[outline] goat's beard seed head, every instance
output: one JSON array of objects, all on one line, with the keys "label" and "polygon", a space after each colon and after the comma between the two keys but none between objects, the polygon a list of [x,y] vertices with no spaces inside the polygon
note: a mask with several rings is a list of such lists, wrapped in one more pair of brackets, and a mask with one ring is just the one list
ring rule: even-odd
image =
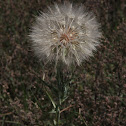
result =
[{"label": "goat's beard seed head", "polygon": [[91,13],[87,12],[84,6],[73,6],[73,5],[69,3],[61,5],[59,5],[55,3],[53,6],[49,7],[46,13],[45,12],[41,12],[41,13],[36,19],[36,21],[33,26],[31,31],[30,36],[32,40],[33,50],[34,48],[35,52],[40,59],[45,59],[48,61],[54,61],[56,62],[61,61],[69,66],[69,65],[73,63],[77,63],[80,66],[81,62],[91,56],[93,52],[99,44],[99,38],[101,37],[101,33],[99,29],[100,27],[99,23],[96,20],[95,16]]}]

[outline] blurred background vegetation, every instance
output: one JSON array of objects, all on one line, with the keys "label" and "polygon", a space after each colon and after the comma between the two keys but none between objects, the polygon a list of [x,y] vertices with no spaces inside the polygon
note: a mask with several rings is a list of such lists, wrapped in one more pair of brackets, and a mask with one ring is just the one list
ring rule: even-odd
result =
[{"label": "blurred background vegetation", "polygon": [[[72,106],[61,114],[61,118],[63,122],[61,126],[124,126],[126,123],[126,1],[124,0],[72,0],[70,1],[76,4],[81,3],[85,5],[88,9],[92,11],[96,14],[98,19],[102,26],[103,38],[102,36],[101,45],[96,49],[98,49],[94,56],[90,58],[90,60],[83,63],[80,67],[76,66],[76,67],[73,71],[74,75],[64,70],[63,72],[66,80],[70,80],[70,83],[73,85],[71,91],[69,99],[67,100],[67,104],[64,104],[64,107]],[[51,126],[51,117],[48,113],[51,109],[51,104],[44,91],[41,79],[44,75],[46,81],[51,84],[55,83],[55,78],[53,75],[53,69],[51,64],[46,65],[43,71],[44,63],[38,61],[33,52],[30,46],[30,42],[28,36],[30,28],[35,19],[34,15],[38,15],[40,11],[44,10],[46,6],[51,4],[55,1],[61,4],[62,0],[0,0],[0,126]]]}]

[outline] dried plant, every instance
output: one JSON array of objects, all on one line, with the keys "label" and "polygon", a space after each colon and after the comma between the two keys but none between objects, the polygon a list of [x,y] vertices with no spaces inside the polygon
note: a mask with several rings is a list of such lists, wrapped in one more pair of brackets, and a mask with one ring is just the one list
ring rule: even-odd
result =
[{"label": "dried plant", "polygon": [[100,28],[100,24],[97,21],[93,13],[88,12],[84,6],[83,5],[79,6],[75,6],[70,3],[59,5],[55,3],[53,6],[49,7],[47,11],[45,12],[41,12],[41,13],[36,19],[36,21],[33,26],[31,31],[30,36],[32,40],[32,44],[35,51],[35,52],[40,59],[49,61],[53,61],[57,64],[58,61],[61,61],[69,66],[72,63],[76,63],[79,65],[84,60],[92,56],[93,52],[99,44],[99,39],[101,36]]}]

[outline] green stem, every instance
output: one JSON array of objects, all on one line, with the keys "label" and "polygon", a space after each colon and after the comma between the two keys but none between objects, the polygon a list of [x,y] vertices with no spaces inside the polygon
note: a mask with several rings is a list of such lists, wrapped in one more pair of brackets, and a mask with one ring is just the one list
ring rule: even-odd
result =
[{"label": "green stem", "polygon": [[[56,111],[57,115],[56,116],[57,116],[57,126],[60,126],[60,106],[61,106],[61,103],[60,103],[60,92],[58,92],[58,104],[57,104],[57,111]],[[58,91],[60,91],[60,89]],[[59,86],[59,85],[58,85]],[[58,88],[59,88],[59,87]]]},{"label": "green stem", "polygon": [[58,105],[57,112],[57,126],[60,126],[60,109]]}]

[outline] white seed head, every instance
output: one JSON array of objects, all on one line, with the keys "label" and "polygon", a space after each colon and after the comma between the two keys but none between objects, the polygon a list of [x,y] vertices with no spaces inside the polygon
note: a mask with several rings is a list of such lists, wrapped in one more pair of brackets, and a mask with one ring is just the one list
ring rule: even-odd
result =
[{"label": "white seed head", "polygon": [[32,40],[33,50],[34,48],[35,52],[40,59],[45,59],[49,61],[54,61],[56,62],[61,61],[68,65],[73,64],[71,63],[76,63],[80,66],[81,62],[91,56],[93,52],[99,44],[99,38],[101,37],[101,33],[99,29],[100,27],[99,23],[96,20],[95,16],[91,13],[87,12],[84,6],[73,6],[73,5],[69,3],[61,5],[59,5],[55,3],[53,6],[49,7],[47,12],[41,12],[41,13],[36,19],[36,21],[32,28],[32,30],[30,34],[30,36]]}]

